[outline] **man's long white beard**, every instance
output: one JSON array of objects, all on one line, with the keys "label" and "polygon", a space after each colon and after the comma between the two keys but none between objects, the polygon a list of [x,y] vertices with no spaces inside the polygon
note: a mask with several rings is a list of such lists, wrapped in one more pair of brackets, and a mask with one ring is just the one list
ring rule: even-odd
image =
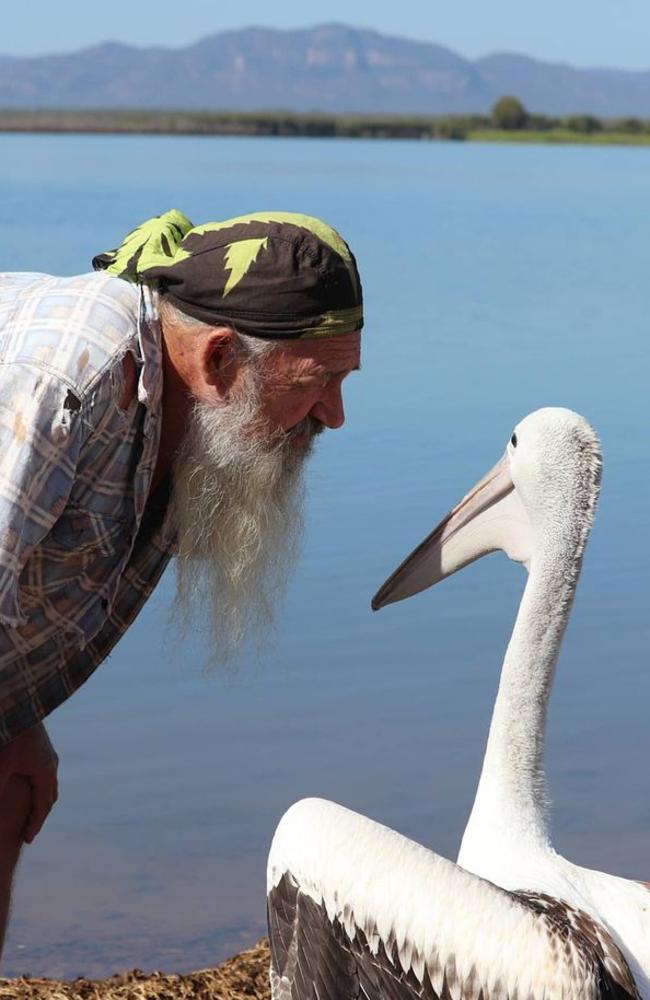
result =
[{"label": "man's long white beard", "polygon": [[[172,513],[177,531],[177,588],[174,616],[184,634],[197,627],[209,631],[210,665],[229,660],[245,639],[263,639],[271,631],[279,598],[284,594],[290,572],[294,565],[303,524],[303,495],[301,470],[312,445],[294,446],[291,432],[273,440],[267,428],[259,427],[259,402],[252,372],[240,398],[219,407],[197,402],[186,436],[173,465]],[[317,431],[314,422],[307,419],[292,432]]]}]

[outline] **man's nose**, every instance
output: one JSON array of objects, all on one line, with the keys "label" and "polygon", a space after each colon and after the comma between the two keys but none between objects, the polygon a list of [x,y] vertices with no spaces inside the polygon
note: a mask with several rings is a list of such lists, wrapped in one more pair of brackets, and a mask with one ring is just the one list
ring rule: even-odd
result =
[{"label": "man's nose", "polygon": [[332,386],[318,401],[312,408],[311,414],[326,426],[331,429],[335,429],[341,427],[345,421],[345,415],[341,389],[340,386]]}]

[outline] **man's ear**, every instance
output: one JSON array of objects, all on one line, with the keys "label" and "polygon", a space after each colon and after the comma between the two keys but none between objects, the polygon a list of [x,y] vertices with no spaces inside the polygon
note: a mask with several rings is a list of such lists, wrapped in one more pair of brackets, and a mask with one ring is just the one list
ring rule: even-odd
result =
[{"label": "man's ear", "polygon": [[237,377],[239,366],[236,348],[234,331],[228,327],[214,327],[206,337],[202,346],[201,361],[201,369],[206,385],[216,389],[220,396],[226,398]]}]

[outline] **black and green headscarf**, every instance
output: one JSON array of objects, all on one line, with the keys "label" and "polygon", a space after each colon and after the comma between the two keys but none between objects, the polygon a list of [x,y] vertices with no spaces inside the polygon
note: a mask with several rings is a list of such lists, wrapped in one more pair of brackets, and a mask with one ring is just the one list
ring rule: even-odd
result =
[{"label": "black and green headscarf", "polygon": [[359,330],[363,327],[362,292],[355,259],[345,241],[333,228],[317,218],[294,213],[263,212],[194,227],[182,212],[174,210],[149,220],[128,234],[118,249],[95,256],[92,267],[105,270],[124,279],[158,288],[180,310],[211,325],[232,325],[243,333],[267,339],[328,337]]}]

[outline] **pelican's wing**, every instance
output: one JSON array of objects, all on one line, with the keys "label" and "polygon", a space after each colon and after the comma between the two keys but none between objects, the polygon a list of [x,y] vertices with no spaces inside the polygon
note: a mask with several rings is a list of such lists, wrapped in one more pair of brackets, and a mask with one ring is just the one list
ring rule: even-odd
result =
[{"label": "pelican's wing", "polygon": [[527,1000],[641,1000],[626,961],[610,935],[588,916],[565,903],[531,893],[511,893],[473,875],[393,831],[332,803],[311,799],[294,805],[280,822],[269,854],[268,901],[272,996],[278,1000]]}]

